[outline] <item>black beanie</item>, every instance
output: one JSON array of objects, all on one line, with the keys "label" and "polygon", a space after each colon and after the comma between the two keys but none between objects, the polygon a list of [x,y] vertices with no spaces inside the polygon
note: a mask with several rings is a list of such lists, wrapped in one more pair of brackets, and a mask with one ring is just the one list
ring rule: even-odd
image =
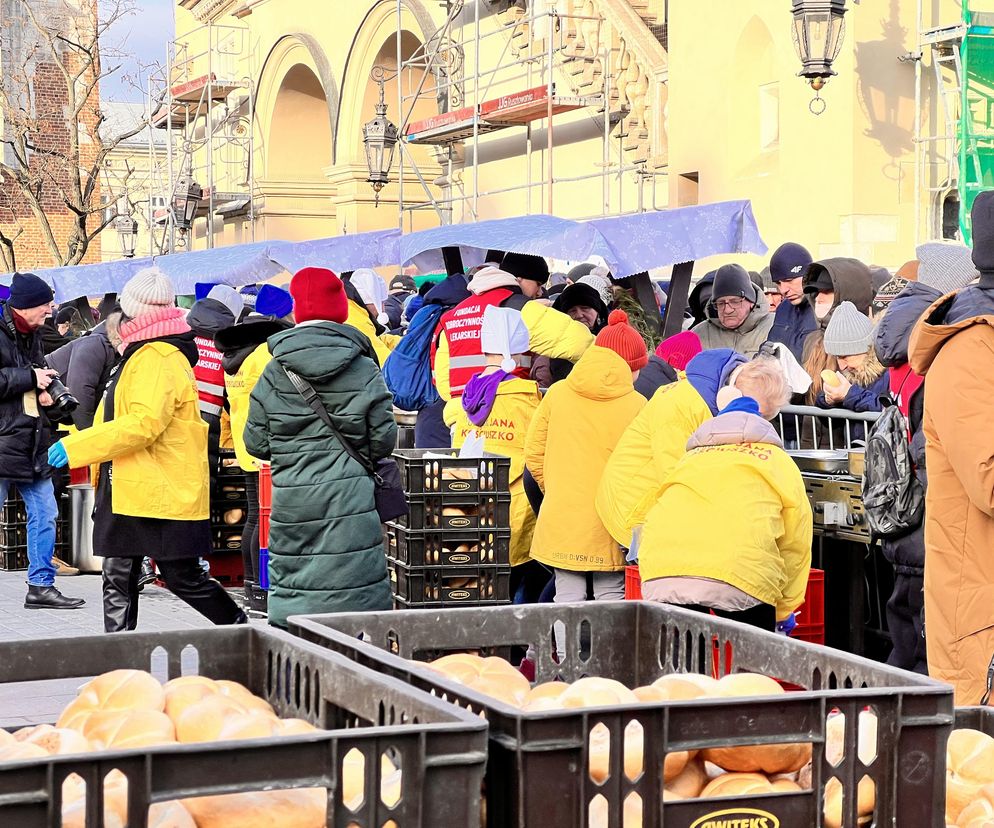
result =
[{"label": "black beanie", "polygon": [[39,307],[47,304],[53,301],[54,295],[52,288],[43,280],[33,273],[14,273],[10,287],[10,296],[8,300],[9,307],[21,310]]},{"label": "black beanie", "polygon": [[735,264],[726,264],[716,270],[711,298],[712,303],[722,298],[733,297],[747,298],[752,302],[756,296],[756,291],[750,275],[742,266]]},{"label": "black beanie", "polygon": [[543,285],[549,280],[549,270],[545,259],[537,255],[523,254],[508,252],[504,256],[500,265],[500,269],[518,278],[531,280]]},{"label": "black beanie", "polygon": [[984,191],[977,195],[971,211],[973,250],[972,257],[977,270],[983,274],[994,272],[994,191]]}]

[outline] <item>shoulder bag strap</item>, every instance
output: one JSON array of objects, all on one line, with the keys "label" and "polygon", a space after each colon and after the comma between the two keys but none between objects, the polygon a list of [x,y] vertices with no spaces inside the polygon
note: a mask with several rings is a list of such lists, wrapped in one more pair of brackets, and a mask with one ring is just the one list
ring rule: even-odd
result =
[{"label": "shoulder bag strap", "polygon": [[377,476],[375,471],[369,463],[362,457],[342,434],[335,424],[314,388],[308,381],[291,370],[281,363],[281,366],[291,382],[307,404],[337,438],[345,450],[363,469],[367,474],[375,479]]}]

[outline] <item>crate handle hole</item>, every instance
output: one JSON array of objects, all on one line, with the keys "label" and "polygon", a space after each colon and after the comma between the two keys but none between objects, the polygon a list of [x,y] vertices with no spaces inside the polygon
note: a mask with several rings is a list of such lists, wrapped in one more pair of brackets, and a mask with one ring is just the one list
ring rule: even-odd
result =
[{"label": "crate handle hole", "polygon": [[398,805],[401,799],[403,778],[402,759],[400,752],[395,747],[390,747],[381,754],[380,800],[387,808],[392,809]]},{"label": "crate handle hole", "polygon": [[165,648],[160,645],[154,648],[150,655],[149,671],[155,678],[164,683],[169,680],[169,676],[168,653]]},{"label": "crate handle hole", "polygon": [[584,619],[579,626],[578,631],[578,638],[577,642],[580,661],[585,663],[589,661],[592,651],[592,630],[591,625],[588,619]]},{"label": "crate handle hole", "polygon": [[644,770],[644,728],[638,720],[631,720],[626,726],[624,732],[624,772],[627,779],[632,782],[636,782],[642,777]]},{"label": "crate handle hole", "polygon": [[341,776],[343,788],[342,793],[343,804],[348,811],[356,813],[361,809],[366,800],[366,788],[367,784],[366,769],[366,756],[357,748],[353,747],[345,755],[342,760],[342,772]]},{"label": "crate handle hole", "polygon": [[588,739],[588,771],[591,781],[598,785],[603,785],[611,776],[611,735],[607,726],[602,722],[598,722],[591,728]]}]

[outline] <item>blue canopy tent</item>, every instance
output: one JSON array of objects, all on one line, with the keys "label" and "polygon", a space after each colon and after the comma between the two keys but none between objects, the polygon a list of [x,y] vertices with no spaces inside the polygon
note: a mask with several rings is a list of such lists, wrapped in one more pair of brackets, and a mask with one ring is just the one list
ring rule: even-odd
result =
[{"label": "blue canopy tent", "polygon": [[[225,283],[234,287],[265,281],[285,271],[294,272],[308,265],[328,267],[339,272],[360,268],[413,263],[422,271],[437,270],[444,264],[450,273],[484,261],[488,251],[507,251],[573,260],[601,256],[617,278],[631,277],[638,298],[648,309],[654,301],[647,271],[654,267],[674,266],[663,335],[679,331],[695,260],[713,255],[766,252],[749,201],[743,200],[589,220],[580,222],[544,214],[450,225],[404,234],[392,229],[299,242],[269,241],[97,264],[46,269],[34,271],[53,286],[57,301],[119,292],[136,271],[155,263],[173,279],[178,293],[192,293],[197,282]],[[0,286],[9,285],[11,274],[0,276]]]}]

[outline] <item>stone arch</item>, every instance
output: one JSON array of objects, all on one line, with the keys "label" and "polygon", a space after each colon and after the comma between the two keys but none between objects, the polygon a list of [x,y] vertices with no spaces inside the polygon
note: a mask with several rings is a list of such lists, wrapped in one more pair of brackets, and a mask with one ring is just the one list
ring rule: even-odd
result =
[{"label": "stone arch", "polygon": [[334,136],[339,106],[339,94],[329,62],[316,40],[308,35],[298,33],[284,36],[273,47],[263,64],[256,99],[256,121],[261,147],[261,167],[264,177],[321,180],[325,169],[335,162]]}]

